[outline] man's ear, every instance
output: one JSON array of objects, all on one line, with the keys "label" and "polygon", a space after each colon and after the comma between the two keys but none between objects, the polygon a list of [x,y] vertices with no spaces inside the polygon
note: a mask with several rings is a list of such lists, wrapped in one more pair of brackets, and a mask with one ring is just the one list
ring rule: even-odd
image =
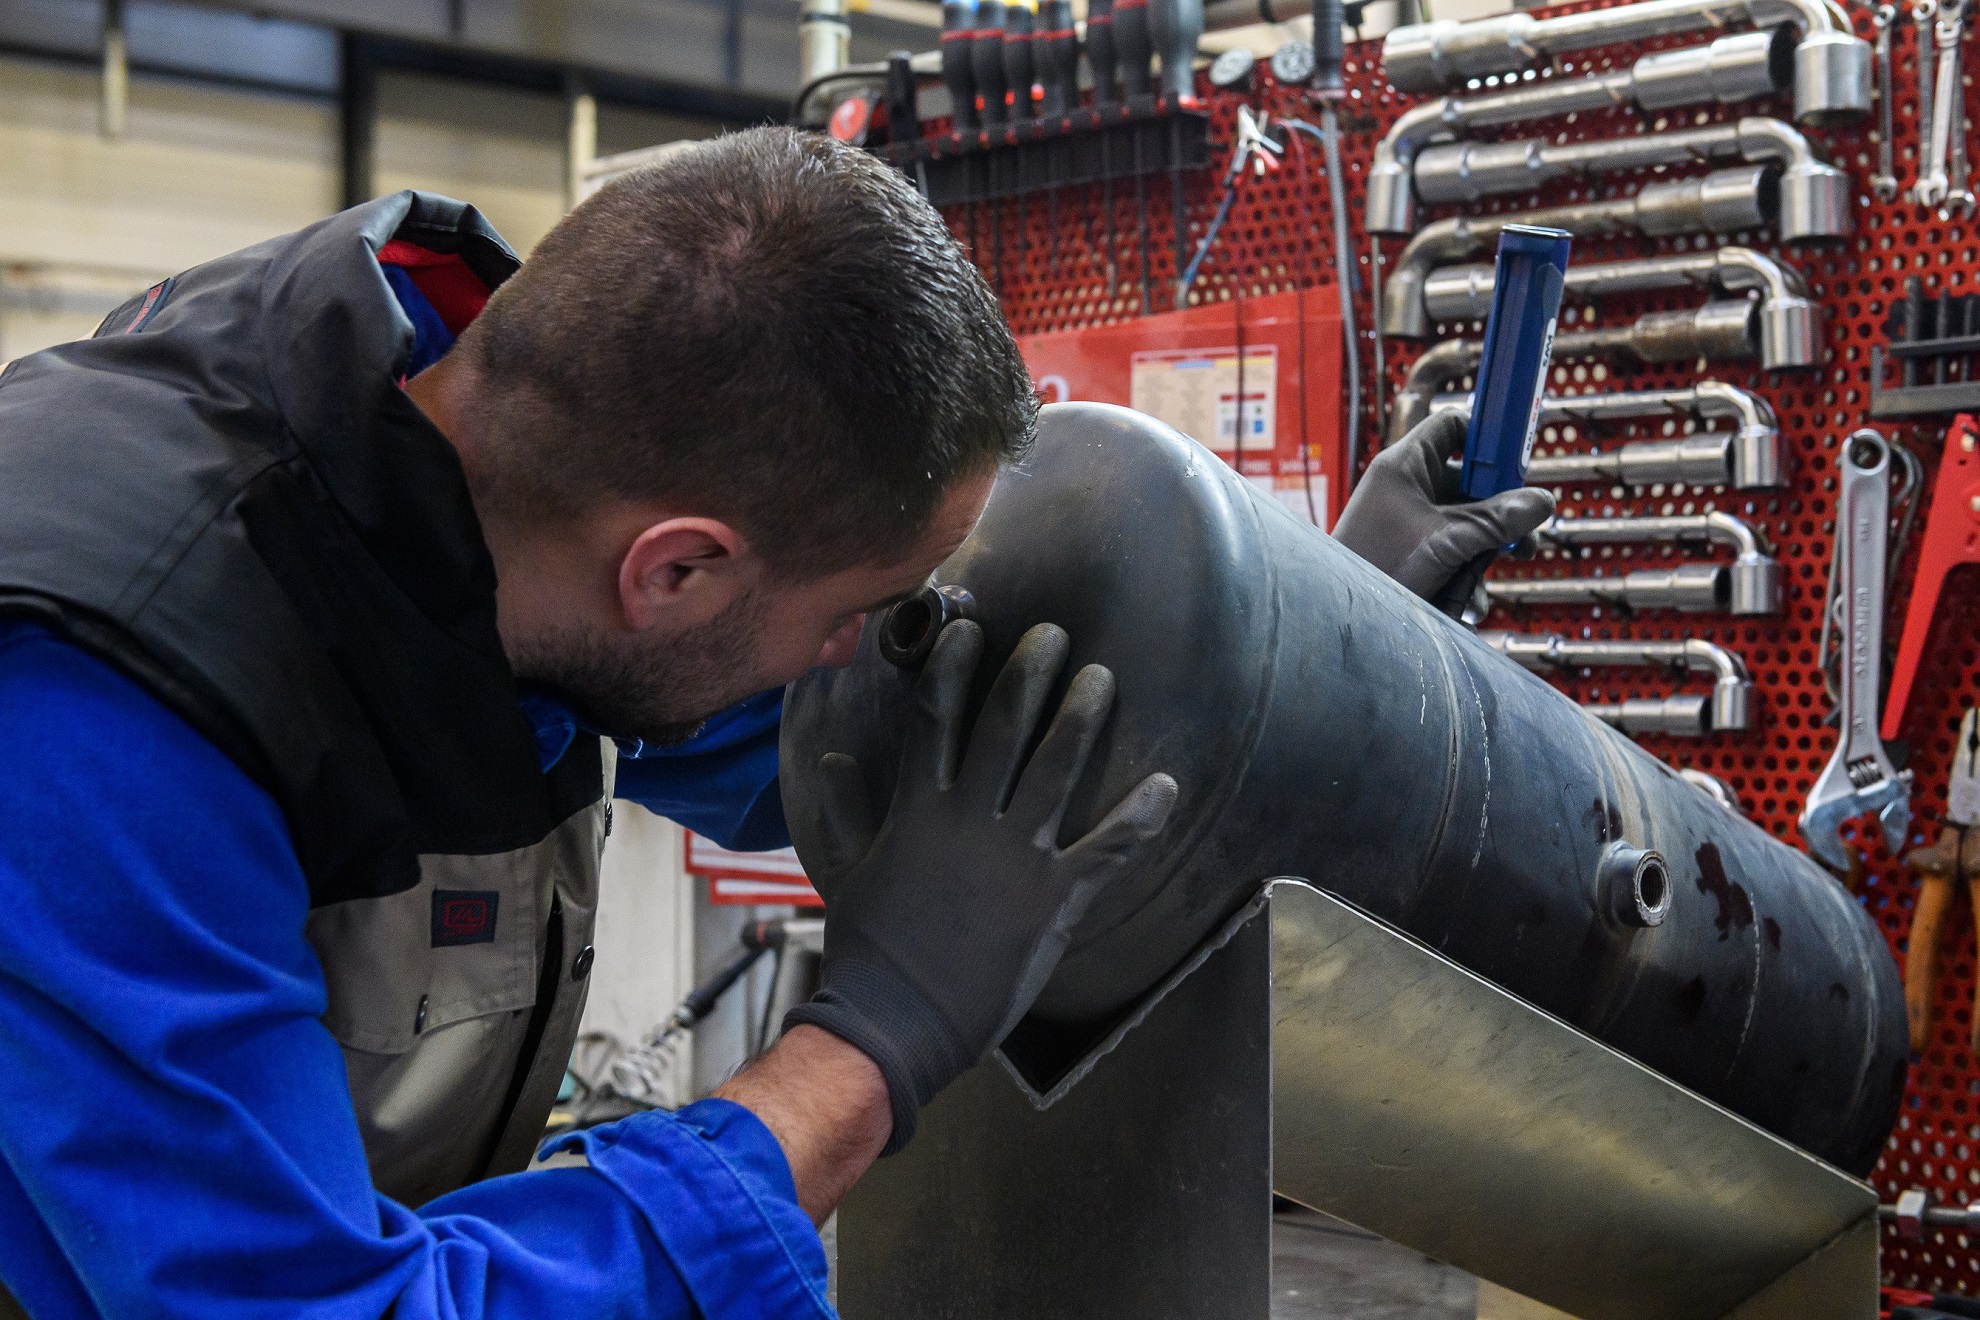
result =
[{"label": "man's ear", "polygon": [[663,623],[678,627],[695,625],[712,618],[749,588],[748,546],[740,534],[728,524],[709,518],[681,517],[652,524],[637,535],[620,562],[618,584],[620,603],[629,629],[643,631]]}]

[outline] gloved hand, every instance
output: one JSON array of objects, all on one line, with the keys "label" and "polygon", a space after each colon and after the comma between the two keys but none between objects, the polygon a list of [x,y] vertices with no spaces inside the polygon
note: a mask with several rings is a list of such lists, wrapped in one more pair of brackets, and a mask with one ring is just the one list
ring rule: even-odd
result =
[{"label": "gloved hand", "polygon": [[809,1022],[840,1036],[873,1059],[891,1092],[894,1130],[884,1154],[900,1149],[913,1134],[919,1109],[1002,1040],[1036,999],[1067,947],[1074,927],[1103,887],[1126,872],[1138,848],[1161,829],[1177,796],[1176,782],[1166,774],[1149,775],[1085,836],[1062,850],[1057,844],[1062,818],[1114,700],[1113,674],[1092,664],[1077,673],[1037,751],[1025,757],[1070,647],[1064,631],[1045,623],[1028,630],[994,684],[964,750],[962,728],[970,684],[984,645],[980,627],[964,619],[944,628],[917,682],[896,792],[883,825],[875,832],[858,763],[832,752],[821,759],[820,832],[827,854],[815,877],[827,904],[820,993],[786,1015],[786,1026]]},{"label": "gloved hand", "polygon": [[1332,531],[1335,539],[1421,597],[1456,618],[1499,549],[1523,539],[1552,515],[1556,504],[1550,492],[1533,486],[1514,489],[1477,502],[1461,502],[1458,470],[1447,462],[1461,448],[1467,427],[1463,415],[1448,411],[1434,414],[1372,460]]}]

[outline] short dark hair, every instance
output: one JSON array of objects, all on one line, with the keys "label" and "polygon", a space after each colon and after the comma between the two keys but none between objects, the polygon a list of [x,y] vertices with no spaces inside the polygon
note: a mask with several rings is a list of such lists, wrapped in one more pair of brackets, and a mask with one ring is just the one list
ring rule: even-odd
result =
[{"label": "short dark hair", "polygon": [[471,411],[485,457],[475,495],[504,516],[535,519],[577,516],[610,497],[686,500],[733,523],[778,571],[811,577],[903,553],[926,528],[951,484],[1022,456],[1030,443],[1038,404],[998,301],[938,215],[903,175],[868,154],[819,134],[762,127],[713,139],[615,179],[558,223],[466,332],[460,346],[481,376]]}]

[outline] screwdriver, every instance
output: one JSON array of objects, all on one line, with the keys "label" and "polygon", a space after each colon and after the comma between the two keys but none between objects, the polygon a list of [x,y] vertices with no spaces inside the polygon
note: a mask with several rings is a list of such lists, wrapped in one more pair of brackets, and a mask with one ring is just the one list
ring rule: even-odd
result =
[{"label": "screwdriver", "polygon": [[[1115,0],[1113,27],[1124,96],[1131,107],[1148,105],[1152,92],[1151,58],[1153,53],[1148,16],[1148,0]],[[1139,314],[1146,315],[1152,311],[1149,263],[1149,232],[1142,125],[1131,120],[1133,184],[1137,211],[1140,297]]]},{"label": "screwdriver", "polygon": [[[1006,0],[1003,54],[1011,107],[1010,118],[1013,124],[1022,125],[1034,119],[1035,66],[1034,51],[1036,0]],[[1028,225],[1024,191],[1025,157],[1021,155],[1012,158],[1018,240],[1017,265],[1021,282],[1028,264]]]},{"label": "screwdriver", "polygon": [[974,130],[978,123],[975,82],[972,66],[972,50],[978,6],[975,0],[943,0],[943,29],[939,39],[943,80],[953,103],[953,128],[960,133]]},{"label": "screwdriver", "polygon": [[1042,90],[1041,112],[1047,117],[1063,117],[1076,102],[1078,49],[1077,36],[1073,24],[1070,0],[1043,0],[1039,12],[1040,19],[1037,40],[1039,79]]},{"label": "screwdriver", "polygon": [[912,144],[922,136],[917,106],[917,82],[910,63],[910,53],[897,50],[889,56],[884,100],[888,111],[890,140],[897,144]]},{"label": "screwdriver", "polygon": [[1113,35],[1119,63],[1119,72],[1126,99],[1145,97],[1152,92],[1151,62],[1153,50],[1148,11],[1149,0],[1115,0],[1113,11]]},{"label": "screwdriver", "polygon": [[[939,39],[943,80],[952,100],[952,127],[959,137],[968,138],[977,130],[980,120],[973,64],[973,49],[978,10],[977,0],[943,0],[943,30]],[[977,206],[972,197],[967,208],[967,238],[972,261],[977,259]],[[966,156],[964,162],[970,193],[974,194],[980,163]]]},{"label": "screwdriver", "polygon": [[[883,102],[887,111],[890,142],[901,147],[911,146],[920,140],[922,133],[918,110],[918,83],[911,66],[911,53],[906,51],[895,51],[889,55]],[[917,157],[912,163],[917,187],[925,198],[928,194],[926,161]]]},{"label": "screwdriver", "polygon": [[[1095,109],[1116,103],[1118,62],[1113,29],[1113,0],[1089,0],[1086,27],[1086,52],[1092,72]],[[1104,245],[1107,297],[1112,301],[1117,291],[1115,220],[1108,130],[1103,120],[1099,125],[1098,142],[1102,183],[1102,207],[1105,234]]]},{"label": "screwdriver", "polygon": [[[982,121],[987,129],[1005,124],[1007,107],[1003,41],[1006,24],[1006,6],[1002,0],[979,0],[975,40],[972,44],[972,65],[978,92]],[[992,256],[993,283],[1001,297],[1002,285],[1002,223],[1001,193],[996,176],[997,159],[994,153],[985,157],[986,191],[991,198]]]},{"label": "screwdriver", "polygon": [[1012,0],[1005,6],[1006,22],[1002,48],[1006,80],[1011,94],[1011,117],[1015,122],[1034,118],[1034,87],[1036,76],[1034,53],[1034,38],[1036,27],[1036,0]]},{"label": "screwdriver", "polygon": [[1058,193],[1061,147],[1059,139],[1068,125],[1066,116],[1077,95],[1077,37],[1072,25],[1070,0],[1042,0],[1035,43],[1041,98],[1040,114],[1048,121],[1055,136],[1046,142],[1048,194],[1048,269],[1057,273],[1058,235]]},{"label": "screwdriver", "polygon": [[982,121],[987,126],[1005,123],[1007,106],[1004,46],[1007,11],[1003,0],[979,0],[976,13],[975,37],[971,44],[972,66]]},{"label": "screwdriver", "polygon": [[1146,10],[1148,28],[1152,46],[1161,59],[1161,91],[1180,104],[1195,102],[1193,63],[1205,23],[1203,0],[1148,0]]},{"label": "screwdriver", "polygon": [[[1204,25],[1202,0],[1149,0],[1147,12],[1151,41],[1162,62],[1159,91],[1170,99],[1172,109],[1195,104],[1193,62]],[[1171,114],[1169,139],[1174,267],[1179,276],[1186,264],[1188,253],[1186,194],[1182,161],[1182,117]]]},{"label": "screwdriver", "polygon": [[1089,0],[1086,28],[1086,50],[1093,77],[1093,97],[1096,106],[1116,102],[1118,64],[1113,27],[1113,0]]}]

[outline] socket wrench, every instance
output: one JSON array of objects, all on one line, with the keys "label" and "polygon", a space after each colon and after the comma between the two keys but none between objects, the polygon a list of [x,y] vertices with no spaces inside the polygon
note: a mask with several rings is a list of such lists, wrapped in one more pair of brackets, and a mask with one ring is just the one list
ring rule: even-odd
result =
[{"label": "socket wrench", "polygon": [[1675,673],[1692,673],[1712,676],[1715,685],[1710,697],[1682,693],[1659,699],[1631,699],[1608,707],[1585,703],[1583,709],[1626,732],[1661,732],[1688,736],[1748,730],[1754,724],[1755,696],[1751,679],[1740,655],[1703,639],[1661,640],[1587,640],[1555,635],[1524,635],[1484,630],[1478,639],[1529,670],[1567,670],[1605,666],[1662,668]]},{"label": "socket wrench", "polygon": [[1811,855],[1838,874],[1849,868],[1839,829],[1844,821],[1868,813],[1876,813],[1888,851],[1899,852],[1910,822],[1910,773],[1895,770],[1879,736],[1879,693],[1883,653],[1882,623],[1889,517],[1890,446],[1878,432],[1866,428],[1852,434],[1842,448],[1835,537],[1839,538],[1838,593],[1842,609],[1842,660],[1839,739],[1833,755],[1811,792],[1799,822]]},{"label": "socket wrench", "polygon": [[1733,602],[1731,567],[1723,564],[1687,563],[1667,569],[1640,569],[1611,576],[1504,579],[1486,579],[1484,589],[1494,607],[1531,607],[1597,605],[1631,611],[1666,609],[1689,613],[1731,613]]},{"label": "socket wrench", "polygon": [[1644,516],[1621,518],[1575,518],[1554,516],[1532,533],[1541,546],[1562,549],[1643,542],[1729,546],[1737,555],[1730,571],[1728,610],[1735,615],[1766,615],[1778,612],[1781,600],[1781,574],[1778,562],[1766,552],[1765,543],[1749,523],[1720,511],[1697,515]]}]

